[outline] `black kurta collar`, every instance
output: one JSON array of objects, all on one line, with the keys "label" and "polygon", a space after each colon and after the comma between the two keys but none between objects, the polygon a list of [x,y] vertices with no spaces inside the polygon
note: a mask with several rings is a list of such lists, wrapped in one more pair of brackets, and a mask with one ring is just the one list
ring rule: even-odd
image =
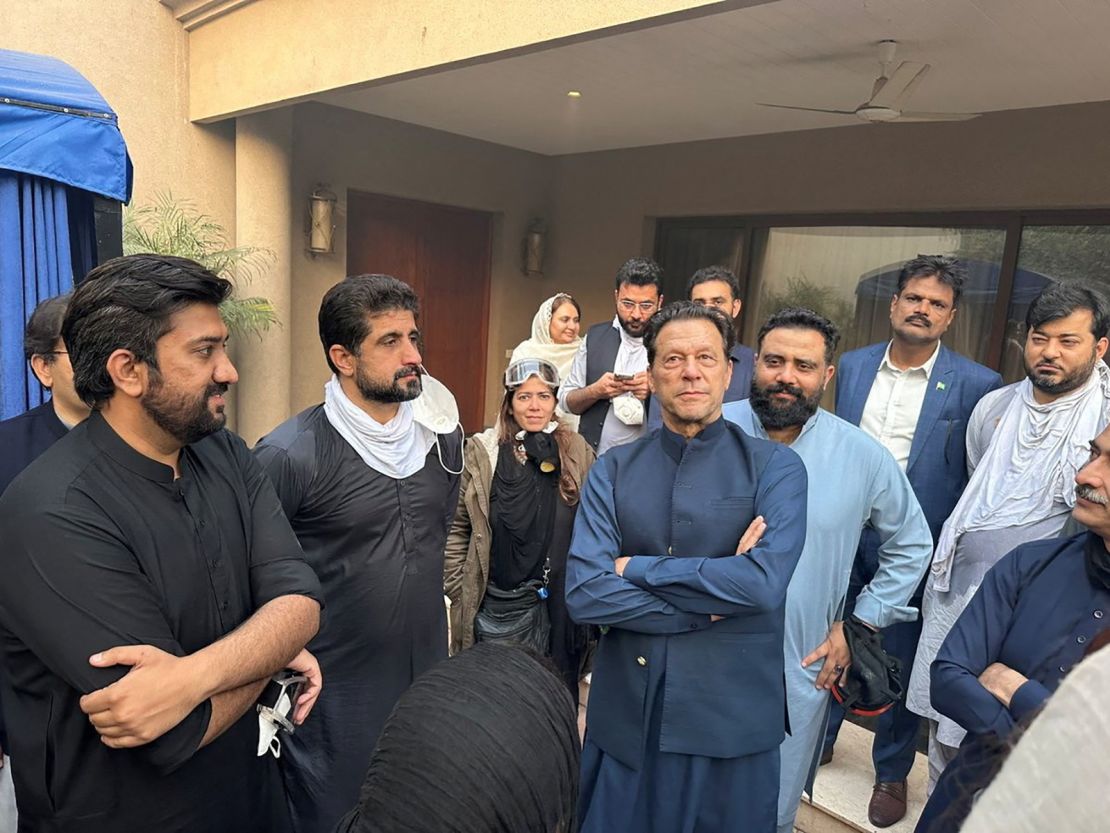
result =
[{"label": "black kurta collar", "polygon": [[175,478],[174,468],[156,461],[138,452],[119,436],[98,411],[94,410],[88,419],[88,433],[93,442],[113,460],[136,474],[155,482],[172,483]]},{"label": "black kurta collar", "polygon": [[708,425],[698,434],[688,441],[681,435],[672,431],[664,424],[660,431],[664,451],[677,462],[681,461],[683,453],[688,443],[692,446],[710,443],[724,434],[726,428],[723,416]]}]

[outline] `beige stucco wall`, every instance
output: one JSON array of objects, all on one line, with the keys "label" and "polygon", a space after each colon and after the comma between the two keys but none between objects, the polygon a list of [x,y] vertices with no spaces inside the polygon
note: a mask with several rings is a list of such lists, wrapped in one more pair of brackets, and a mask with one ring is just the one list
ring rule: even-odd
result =
[{"label": "beige stucco wall", "polygon": [[168,8],[152,0],[98,0],[89,3],[70,0],[35,0],[31,2],[4,1],[0,3],[0,47],[52,56],[73,65],[98,89],[117,113],[135,168],[134,203],[147,203],[156,191],[172,190],[175,196],[190,199],[234,233],[234,122],[209,126],[191,124],[187,117],[187,36]]},{"label": "beige stucco wall", "polygon": [[[322,293],[345,274],[347,188],[492,211],[495,215],[487,383],[487,417],[495,407],[506,351],[527,335],[530,319],[539,301],[556,291],[571,291],[583,302],[586,324],[612,316],[612,277],[624,258],[653,251],[653,217],[714,214],[1083,208],[1110,206],[1110,187],[1098,173],[1106,168],[1110,154],[1101,139],[1110,129],[1110,105],[1088,105],[1001,114],[960,125],[825,130],[550,158],[315,103],[296,108],[294,143],[294,221],[292,341],[292,403],[294,411],[318,400],[327,371],[317,340],[315,316]],[[336,255],[313,257],[303,252],[303,213],[308,194],[321,181],[338,193]],[[519,243],[530,217],[543,216],[549,223],[547,268],[543,279],[526,278],[519,273]]]},{"label": "beige stucco wall", "polygon": [[992,114],[964,123],[865,126],[788,133],[567,156],[556,158],[551,217],[552,254],[549,275],[552,282],[581,296],[589,322],[612,315],[611,276],[625,257],[653,251],[653,217],[762,213],[889,212],[1054,208],[1104,208],[1110,206],[1110,182],[1104,174],[1110,165],[1110,102]]},{"label": "beige stucco wall", "polygon": [[261,107],[293,102],[311,95],[417,73],[432,68],[596,34],[687,15],[757,4],[767,0],[557,0],[536,3],[519,0],[374,0],[267,0],[247,3],[195,28],[191,34],[191,118],[203,120],[221,118]]},{"label": "beige stucco wall", "polygon": [[[291,351],[290,405],[294,411],[318,400],[327,371],[316,338],[315,315],[322,292],[345,275],[347,188],[491,211],[495,216],[487,368],[487,414],[494,409],[506,351],[526,336],[535,305],[553,291],[573,291],[584,303],[586,324],[612,315],[611,277],[624,258],[653,250],[653,217],[718,214],[1110,207],[1110,185],[1103,174],[1110,162],[1110,103],[992,114],[967,123],[840,128],[551,158],[318,104],[297,105],[293,120],[291,188],[291,313],[286,323]],[[286,0],[253,3],[186,34],[168,7],[151,0],[100,0],[96,3],[38,0],[34,3],[0,3],[2,47],[52,55],[72,64],[97,86],[117,111],[136,166],[136,202],[147,202],[158,189],[191,199],[235,235],[236,197],[234,120],[206,127],[188,122],[188,69],[205,37],[254,9],[273,8],[299,15]],[[316,183],[326,183],[339,195],[336,255],[311,257],[304,252],[303,211]],[[548,257],[544,279],[527,278],[519,273],[519,244],[530,217],[548,220]],[[281,51],[294,67],[304,55],[315,55],[324,74],[341,69],[325,25],[310,41]],[[642,3],[609,3],[606,14],[647,16]],[[533,19],[535,40],[556,36],[551,19]],[[257,80],[228,74],[222,83],[246,89]],[[385,71],[363,52],[341,58]],[[265,65],[277,82],[286,77],[285,61]],[[446,43],[416,58],[447,60]],[[266,40],[260,34],[242,40],[244,55]],[[526,22],[510,15],[505,24],[520,38]],[[413,32],[402,25],[389,43],[403,43]],[[243,372],[282,372],[248,363]],[[493,42],[469,45],[475,55]],[[428,37],[446,37],[434,24]],[[661,13],[667,1],[649,6]],[[700,4],[675,2],[673,8]]]},{"label": "beige stucco wall", "polygon": [[[324,105],[312,104],[295,108],[293,183],[293,308],[290,322],[293,360],[292,403],[294,412],[320,400],[328,371],[317,333],[316,315],[323,292],[346,275],[345,253],[347,244],[346,197],[350,189],[487,211],[494,215],[491,268],[491,290],[486,393],[488,417],[495,409],[500,391],[498,380],[504,368],[505,352],[527,336],[532,316],[550,283],[520,274],[520,244],[531,217],[546,217],[553,160],[538,155]],[[305,252],[304,220],[309,195],[318,183],[325,183],[337,194],[335,254],[314,256]],[[427,362],[434,374],[434,356]]]}]

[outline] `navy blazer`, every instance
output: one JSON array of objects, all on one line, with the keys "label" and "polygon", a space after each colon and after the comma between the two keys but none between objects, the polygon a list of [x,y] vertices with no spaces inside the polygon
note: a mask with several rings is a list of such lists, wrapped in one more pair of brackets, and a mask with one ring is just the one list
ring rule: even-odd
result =
[{"label": "navy blazer", "polygon": [[[935,708],[968,731],[955,759],[945,768],[919,819],[916,833],[953,833],[962,827],[976,790],[985,785],[984,778],[999,749],[1011,742],[1015,728],[1028,722],[1056,690],[1067,673],[1085,657],[1088,648],[1103,629],[1106,614],[1110,609],[1110,591],[1088,578],[1085,549],[1100,550],[1105,546],[1100,537],[1086,532],[1076,536],[1029,542],[1014,549],[987,572],[982,584],[948,634],[931,667],[931,699]],[[985,668],[998,661],[1028,678],[1015,692],[1006,707],[978,681]]]},{"label": "navy blazer", "polygon": [[[784,617],[786,590],[805,541],[807,477],[801,458],[786,446],[751,437],[722,417],[687,442],[664,427],[632,443],[611,449],[592,467],[581,495],[567,566],[567,607],[575,621],[609,627],[601,638],[593,674],[588,727],[589,737],[603,750],[631,768],[639,767],[650,709],[648,680],[663,681],[660,751],[725,758],[738,757],[777,748],[787,728],[784,674]],[[768,527],[763,539],[744,556],[734,556],[739,539],[755,515],[763,515]],[[631,556],[621,577],[614,572],[614,560],[621,555]],[[712,623],[711,613],[726,617]]]},{"label": "navy blazer", "polygon": [[[906,473],[927,520],[935,545],[943,524],[953,509],[968,481],[965,440],[968,421],[975,406],[985,394],[1002,386],[1000,374],[941,345],[939,354],[933,367],[912,442]],[[865,405],[888,345],[883,342],[848,352],[840,358],[835,398],[836,415],[855,425],[860,425]]]}]

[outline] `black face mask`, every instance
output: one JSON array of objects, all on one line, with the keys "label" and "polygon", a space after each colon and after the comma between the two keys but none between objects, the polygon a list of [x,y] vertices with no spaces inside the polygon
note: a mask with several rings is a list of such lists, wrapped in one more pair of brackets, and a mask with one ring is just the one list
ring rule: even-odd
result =
[{"label": "black face mask", "polygon": [[550,474],[559,471],[559,451],[557,443],[552,434],[541,432],[526,432],[522,442],[526,455],[536,463],[542,473]]},{"label": "black face mask", "polygon": [[1110,551],[1107,550],[1104,542],[1098,535],[1090,533],[1085,549],[1085,561],[1087,574],[1093,585],[1110,591]]}]

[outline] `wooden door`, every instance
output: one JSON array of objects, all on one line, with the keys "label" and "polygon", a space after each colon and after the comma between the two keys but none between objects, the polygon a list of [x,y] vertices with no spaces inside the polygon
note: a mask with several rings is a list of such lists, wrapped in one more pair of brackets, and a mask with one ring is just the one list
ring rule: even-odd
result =
[{"label": "wooden door", "polygon": [[419,295],[421,308],[419,324],[423,337],[423,362],[431,374],[448,386],[457,400],[462,424],[468,434],[483,428],[489,306],[491,215],[483,212],[352,191],[348,195],[347,265],[349,274],[384,273],[409,283]]}]

